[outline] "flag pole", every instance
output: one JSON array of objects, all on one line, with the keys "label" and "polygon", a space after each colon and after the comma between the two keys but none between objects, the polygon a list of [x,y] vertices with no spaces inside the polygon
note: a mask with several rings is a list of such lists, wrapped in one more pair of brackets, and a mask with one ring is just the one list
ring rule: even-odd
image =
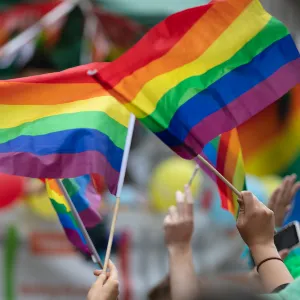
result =
[{"label": "flag pole", "polygon": [[10,41],[0,48],[0,56],[8,56],[12,55],[17,51],[36,37],[41,31],[45,27],[51,26],[53,24],[70,12],[81,0],[67,0],[56,6],[53,10],[52,10],[44,16],[37,22],[33,25],[18,35]]},{"label": "flag pole", "polygon": [[[194,179],[196,176],[200,168],[198,164],[196,164],[193,172],[187,184],[187,187],[190,188]],[[186,191],[185,189],[184,196],[184,203],[187,204],[187,198]]]},{"label": "flag pole", "polygon": [[198,164],[196,164],[193,172],[188,182],[188,187],[190,187],[192,185],[193,181],[197,174],[200,168]]},{"label": "flag pole", "polygon": [[238,198],[241,198],[241,194],[240,191],[238,191],[236,187],[229,182],[222,174],[217,171],[217,169],[212,166],[204,157],[199,154],[198,153],[197,158],[213,173],[222,181],[231,189],[233,193],[235,193]]},{"label": "flag pole", "polygon": [[120,197],[124,182],[127,166],[130,149],[135,123],[135,116],[132,114],[130,114],[128,129],[125,146],[122,161],[117,189],[116,196],[116,200],[110,231],[108,243],[105,258],[103,270],[103,273],[107,271],[108,264],[110,256],[112,245],[116,222],[120,203]]},{"label": "flag pole", "polygon": [[103,264],[99,255],[87,231],[76,208],[67,191],[61,179],[55,179],[55,181],[59,187],[65,198],[78,225],[85,239],[90,252],[91,252],[93,261],[98,264],[101,269],[103,269]]}]

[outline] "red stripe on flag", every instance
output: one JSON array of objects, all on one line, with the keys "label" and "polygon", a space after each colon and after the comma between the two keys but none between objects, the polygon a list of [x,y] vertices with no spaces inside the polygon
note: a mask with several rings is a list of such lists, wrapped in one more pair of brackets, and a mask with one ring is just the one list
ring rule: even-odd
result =
[{"label": "red stripe on flag", "polygon": [[[217,169],[223,176],[224,174],[225,166],[227,155],[228,150],[228,146],[230,139],[230,131],[225,133],[221,135],[219,144],[217,162]],[[228,195],[228,188],[227,186],[221,179],[217,178],[217,183],[221,198],[221,202],[222,208],[227,209],[227,211],[229,207],[228,202],[229,193]]]}]

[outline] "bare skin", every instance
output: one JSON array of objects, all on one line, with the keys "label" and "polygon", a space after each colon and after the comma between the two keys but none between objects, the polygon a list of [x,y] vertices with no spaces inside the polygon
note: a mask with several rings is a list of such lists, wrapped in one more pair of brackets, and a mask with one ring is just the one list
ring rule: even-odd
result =
[{"label": "bare skin", "polygon": [[97,276],[97,278],[95,282],[92,286],[88,294],[87,299],[88,300],[115,300],[118,298],[119,292],[119,288],[118,273],[116,268],[114,264],[110,261],[108,266],[110,271],[109,273],[103,273],[103,272],[99,270],[95,270],[93,275]]},{"label": "bare skin", "polygon": [[[242,192],[242,196],[240,200],[240,210],[237,222],[237,227],[242,238],[249,248],[256,264],[257,265],[266,258],[275,257],[281,258],[275,246],[274,241],[275,219],[273,211],[271,210],[262,203],[250,192]],[[282,261],[276,260],[270,260],[262,265],[259,272],[262,284],[267,292],[271,292],[280,285],[289,283],[294,280],[288,270]]]},{"label": "bare skin", "polygon": [[170,275],[171,297],[172,300],[178,300],[192,298],[197,291],[199,283],[196,273],[194,269],[191,243],[194,227],[193,200],[190,189],[186,185],[184,194],[178,191],[176,195],[177,206],[170,206],[169,213],[165,218],[164,224],[165,240],[169,255]]},{"label": "bare skin", "polygon": [[282,227],[284,221],[287,214],[291,209],[293,200],[295,195],[300,188],[300,182],[296,181],[297,177],[295,174],[285,177],[280,185],[276,189],[272,194],[270,198],[267,206],[274,212],[275,218],[275,227]]}]

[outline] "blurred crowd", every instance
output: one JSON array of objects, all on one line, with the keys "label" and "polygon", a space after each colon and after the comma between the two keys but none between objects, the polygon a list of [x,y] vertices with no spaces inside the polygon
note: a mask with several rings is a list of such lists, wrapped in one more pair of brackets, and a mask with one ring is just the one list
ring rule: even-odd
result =
[{"label": "blurred crowd", "polygon": [[[290,249],[284,249],[278,252],[274,242],[274,232],[283,226],[284,219],[291,209],[292,201],[296,193],[300,188],[300,182],[296,182],[296,174],[286,177],[272,194],[266,206],[255,195],[247,191],[242,192],[239,201],[240,207],[236,225],[242,239],[250,251],[248,255],[253,259],[255,266],[244,274],[221,274],[218,278],[213,278],[203,275],[199,277],[196,273],[193,260],[192,239],[194,232],[194,201],[190,188],[186,184],[184,192],[176,191],[176,206],[171,206],[164,220],[163,228],[164,228],[165,245],[168,252],[169,262],[169,272],[156,287],[151,290],[148,296],[150,300],[169,299],[179,300],[184,299],[222,300],[231,299],[297,299],[300,293],[300,281],[293,277],[289,270],[289,266],[284,261],[290,255]],[[97,277],[88,294],[88,300],[114,300],[118,298],[119,288],[118,271],[111,260],[109,266],[109,272],[104,273],[100,270],[95,270],[93,274]]]}]

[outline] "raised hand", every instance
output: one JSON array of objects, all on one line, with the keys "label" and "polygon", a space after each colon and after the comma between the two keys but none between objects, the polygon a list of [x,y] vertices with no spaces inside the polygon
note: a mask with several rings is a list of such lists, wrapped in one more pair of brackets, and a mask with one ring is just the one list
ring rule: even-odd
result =
[{"label": "raised hand", "polygon": [[171,299],[176,300],[193,299],[194,295],[196,294],[199,287],[199,282],[194,269],[191,244],[194,227],[193,204],[193,198],[190,190],[187,185],[185,188],[185,194],[178,192],[176,194],[177,206],[170,207],[169,212],[165,219],[164,224],[165,240],[169,255],[170,275]]},{"label": "raised hand", "polygon": [[282,227],[285,218],[287,214],[290,210],[292,206],[292,202],[295,195],[300,188],[300,182],[296,182],[297,176],[295,174],[285,177],[280,185],[272,194],[270,198],[268,203],[268,207],[274,212],[275,216],[275,227]]},{"label": "raised hand", "polygon": [[275,220],[273,211],[268,208],[262,203],[250,192],[241,192],[240,209],[237,222],[237,227],[241,236],[250,249],[252,255],[256,265],[260,265],[259,274],[262,282],[265,288],[266,292],[270,292],[281,285],[289,283],[293,281],[293,278],[282,261],[280,261],[280,256],[275,246],[274,242]]},{"label": "raised hand", "polygon": [[249,247],[251,250],[251,247],[259,245],[274,245],[274,234],[275,226],[274,215],[273,211],[268,208],[261,202],[250,192],[245,191],[241,193],[242,195],[242,199],[240,199],[240,209],[237,222],[237,227],[243,240]]},{"label": "raised hand", "polygon": [[88,294],[87,299],[88,300],[115,300],[118,298],[119,292],[119,288],[118,273],[116,268],[114,264],[110,261],[108,265],[110,272],[108,273],[104,273],[98,270],[94,271],[94,275],[98,276],[97,280],[96,281],[92,286]]},{"label": "raised hand", "polygon": [[185,190],[185,195],[179,191],[176,192],[176,196],[177,206],[170,207],[169,212],[164,221],[165,241],[167,246],[169,250],[178,249],[184,250],[190,247],[192,237],[194,228],[193,203],[193,198],[190,190],[186,185]]}]

